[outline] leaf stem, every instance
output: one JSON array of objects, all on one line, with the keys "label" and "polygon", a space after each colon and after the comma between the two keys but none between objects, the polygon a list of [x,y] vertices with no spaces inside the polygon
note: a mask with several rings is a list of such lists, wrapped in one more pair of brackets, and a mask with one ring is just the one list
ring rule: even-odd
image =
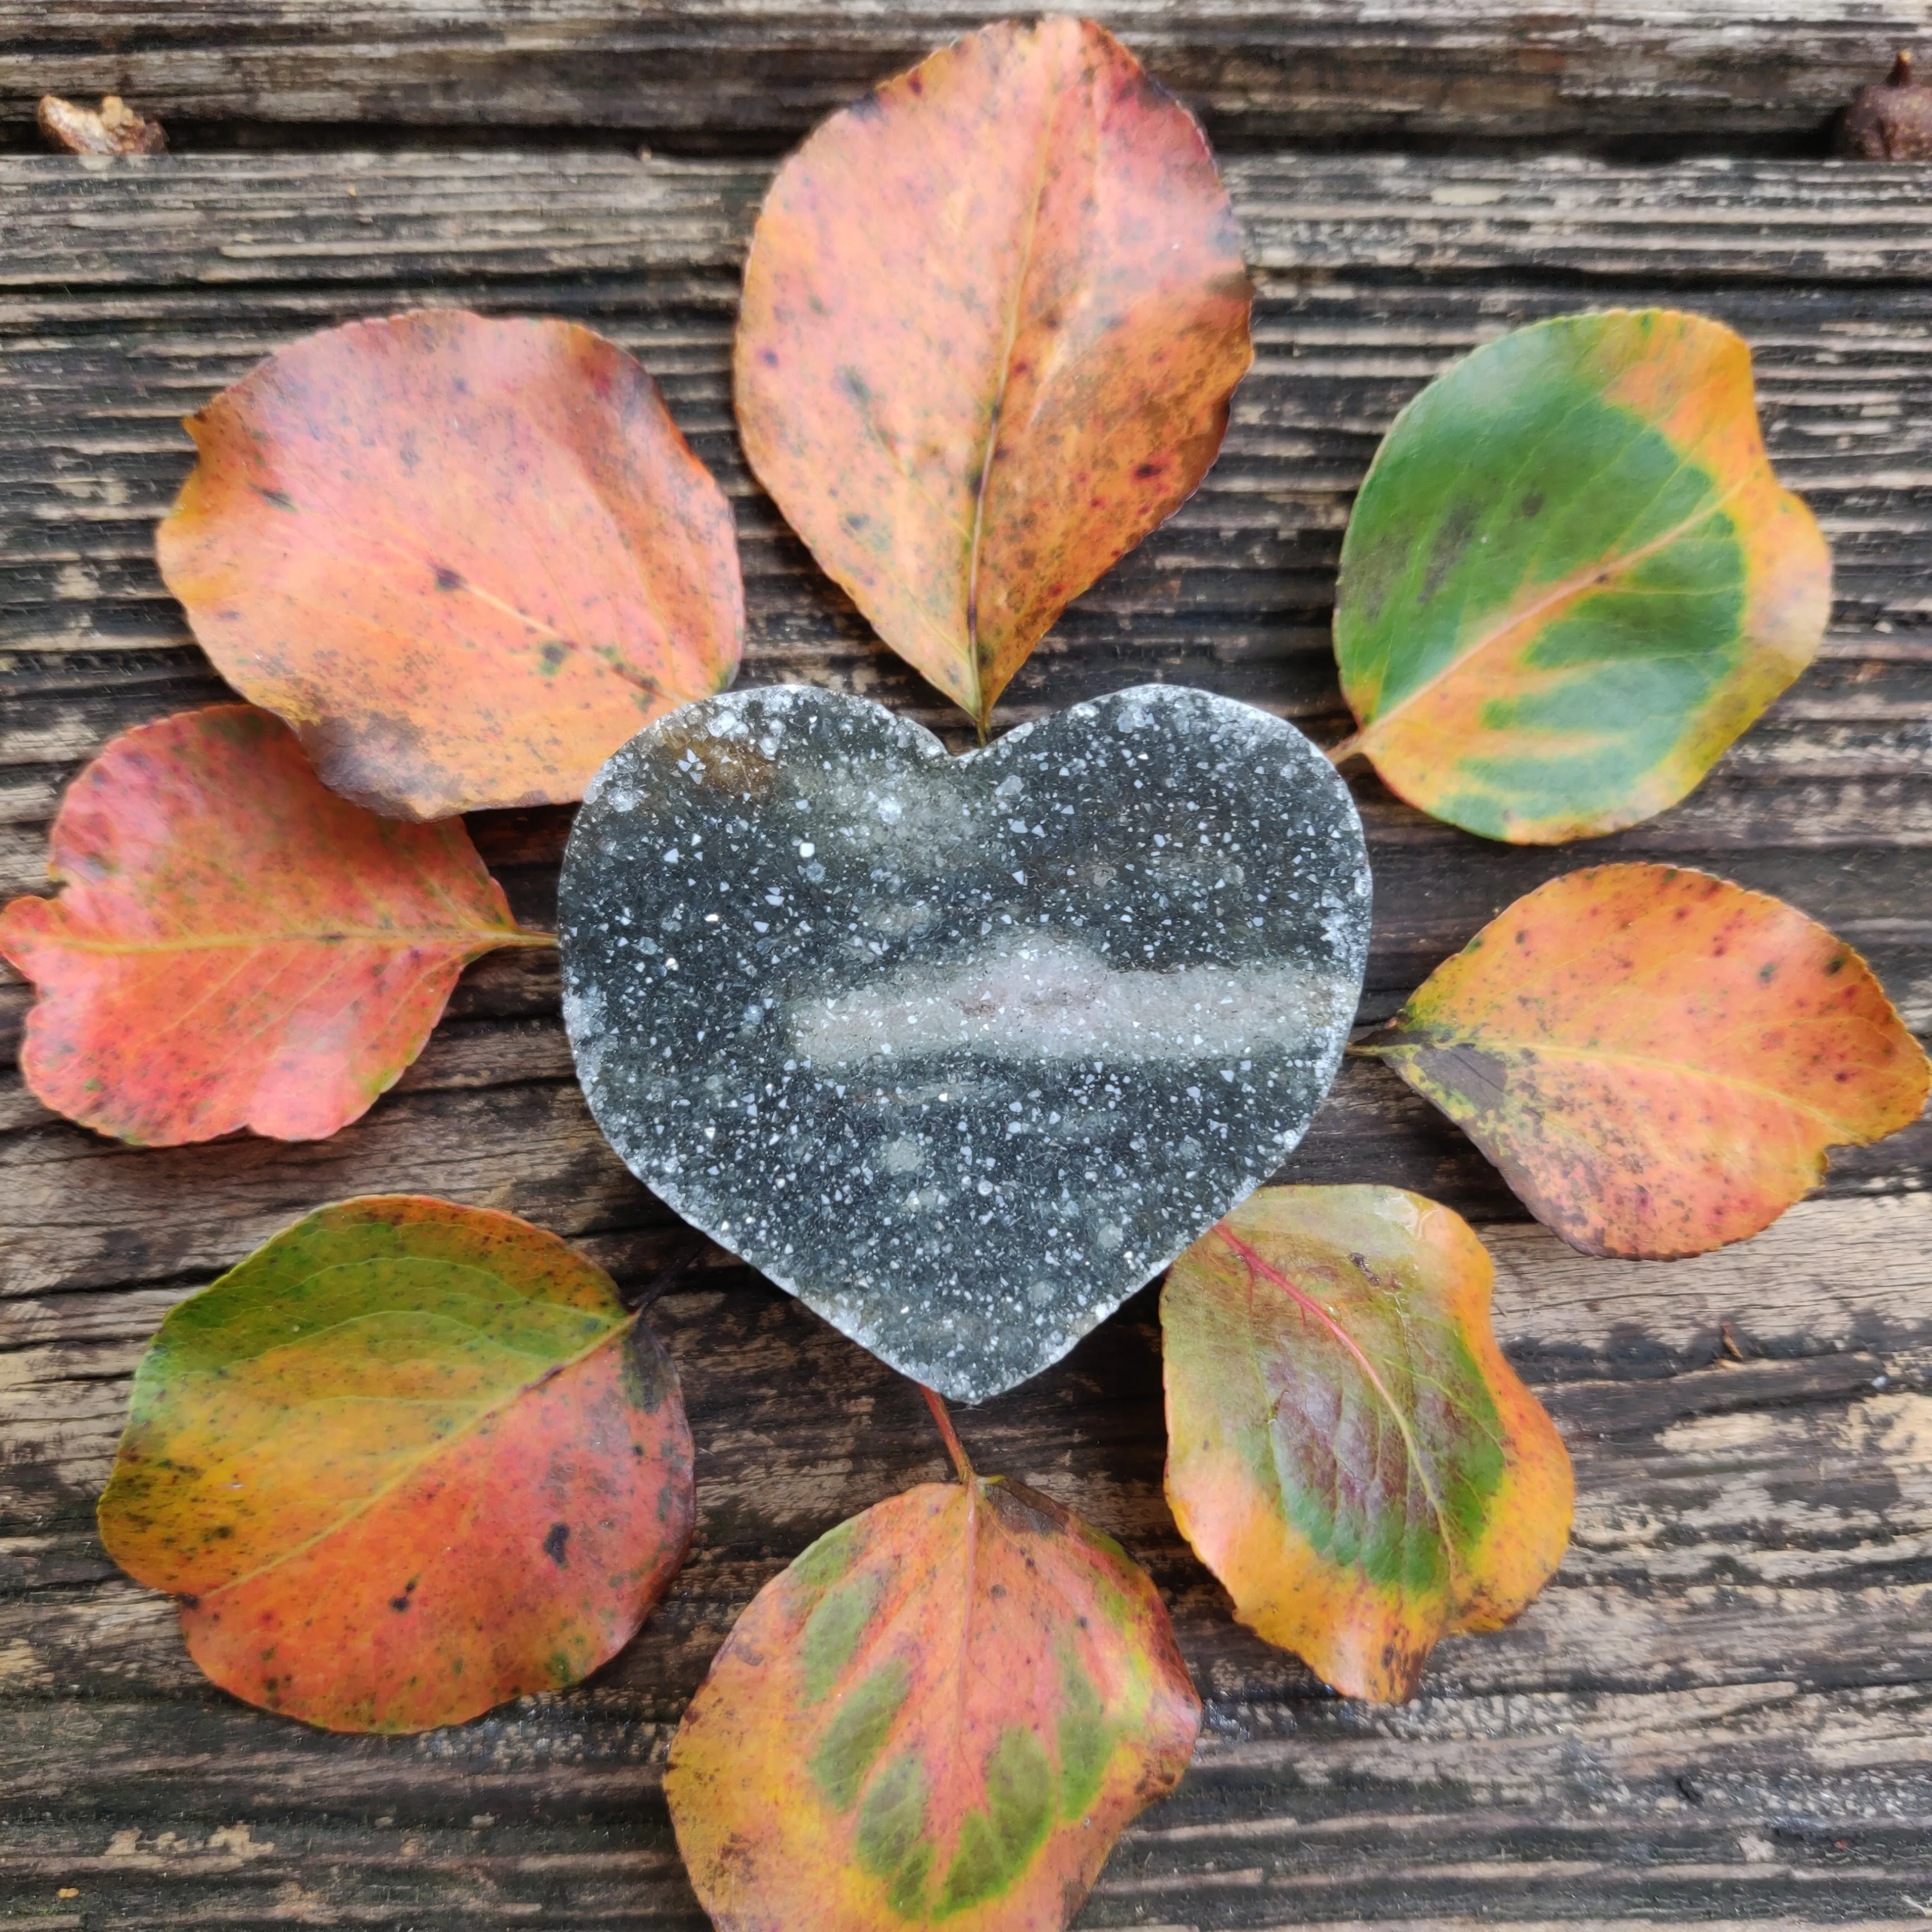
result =
[{"label": "leaf stem", "polygon": [[955,1430],[943,1399],[931,1388],[921,1384],[921,1389],[962,1483],[970,1490],[976,1483],[976,1473]]},{"label": "leaf stem", "polygon": [[660,1266],[656,1274],[633,1298],[625,1298],[633,1316],[640,1317],[670,1289],[682,1284],[706,1263],[710,1243],[694,1232]]},{"label": "leaf stem", "polygon": [[1363,752],[1366,732],[1358,731],[1327,750],[1324,754],[1334,766],[1338,768],[1352,758]]},{"label": "leaf stem", "polygon": [[556,934],[526,928],[518,928],[513,934],[497,942],[502,946],[539,947],[546,946],[555,949],[560,943]]}]

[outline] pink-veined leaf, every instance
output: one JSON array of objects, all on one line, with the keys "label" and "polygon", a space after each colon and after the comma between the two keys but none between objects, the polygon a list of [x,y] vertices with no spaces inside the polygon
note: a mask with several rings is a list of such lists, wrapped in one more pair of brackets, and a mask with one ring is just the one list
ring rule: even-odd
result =
[{"label": "pink-veined leaf", "polygon": [[1522,1610],[1555,1570],[1567,1541],[1573,1496],[1570,1462],[1552,1423],[1500,1353],[1489,1323],[1492,1266],[1475,1233],[1452,1210],[1397,1189],[1355,1186],[1264,1188],[1199,1240],[1171,1268],[1161,1297],[1168,1431],[1168,1496],[1182,1532],[1232,1594],[1238,1617],[1348,1694],[1395,1702],[1413,1695],[1430,1651],[1444,1634],[1498,1628]]},{"label": "pink-veined leaf", "polygon": [[220,705],[174,716],[121,734],[74,782],[50,834],[50,869],[60,895],[15,900],[0,916],[0,952],[36,984],[40,998],[28,1016],[21,1063],[29,1087],[46,1106],[100,1132],[149,1145],[204,1140],[242,1128],[290,1141],[323,1138],[360,1116],[419,1053],[464,964],[500,946],[550,946],[550,937],[520,929],[460,822],[418,826],[385,818],[344,800],[320,783],[290,730],[266,712]]}]

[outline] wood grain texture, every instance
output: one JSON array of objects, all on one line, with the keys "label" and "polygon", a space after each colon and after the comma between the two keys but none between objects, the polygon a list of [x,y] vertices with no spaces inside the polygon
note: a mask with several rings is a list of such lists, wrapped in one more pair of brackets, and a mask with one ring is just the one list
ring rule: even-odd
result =
[{"label": "wood grain texture", "polygon": [[[103,8],[94,0],[7,0],[0,8],[0,124],[25,133],[40,92],[82,96],[116,90],[170,125],[243,122],[286,130],[316,125],[614,128],[690,142],[783,146],[823,114],[938,45],[1010,10],[998,0],[914,0],[896,6],[794,0],[158,0]],[[1517,0],[1115,0],[1103,21],[1203,116],[1217,143],[1479,140],[1498,143],[1814,140],[1828,116],[1926,24],[1911,1],[1602,0],[1586,9],[1534,8]]]},{"label": "wood grain texture", "polygon": [[[1481,1220],[1498,1262],[1498,1333],[1563,1428],[1578,1465],[1579,1532],[1556,1583],[1510,1632],[1444,1645],[1415,1705],[1379,1712],[1339,1702],[1234,1624],[1161,1504],[1159,1376],[1150,1298],[1140,1298],[1055,1371],[962,1420],[975,1456],[1056,1494],[1150,1563],[1210,1709],[1209,1736],[1178,1798],[1142,1820],[1108,1867],[1082,1923],[1157,1928],[1753,1923],[1922,1924],[1932,1892],[1932,1126],[1840,1159],[1825,1190],[1752,1243],[1684,1264],[1590,1262],[1526,1224],[1480,1157],[1379,1065],[1352,1061],[1288,1178],[1386,1180],[1436,1195]],[[698,1447],[700,1528],[693,1561],[641,1639],[584,1688],[418,1741],[328,1738],[241,1708],[197,1677],[167,1605],[112,1570],[91,1526],[136,1360],[167,1306],[319,1202],[380,1186],[414,1188],[530,1214],[637,1286],[674,1248],[676,1225],[602,1146],[569,1077],[551,960],[502,956],[472,969],[424,1058],[359,1126],[325,1144],[123,1150],[51,1118],[8,1076],[0,1097],[0,1899],[22,1922],[100,1932],[196,1926],[698,1928],[657,1789],[675,1719],[739,1607],[814,1534],[943,1463],[915,1392],[725,1258],[650,1316],[680,1364]],[[1555,873],[1610,856],[1682,858],[1785,896],[1860,945],[1922,1034],[1932,1015],[1932,204],[1896,172],[1760,163],[1671,167],[1253,155],[1228,170],[1259,278],[1258,368],[1238,394],[1228,447],[1198,496],[1067,614],[1000,709],[1007,722],[1154,675],[1210,685],[1340,735],[1328,626],[1340,529],[1376,441],[1408,396],[1467,347],[1521,321],[1594,303],[1667,299],[1720,315],[1752,340],[1774,458],[1819,511],[1838,554],[1838,601],[1826,656],[1687,803],[1644,827],[1569,851],[1503,850],[1424,820],[1364,782],[1378,899],[1366,1016],[1381,1016],[1501,906]],[[726,375],[738,263],[767,168],[743,162],[645,165],[615,152],[184,156],[138,166],[0,157],[0,872],[9,890],[39,884],[46,818],[77,766],[124,725],[220,695],[153,571],[151,530],[192,460],[177,419],[277,344],[328,322],[429,300],[582,317],[641,356],[735,506],[750,605],[747,676],[835,682],[955,728],[822,579],[746,475],[730,428]],[[472,830],[522,918],[548,916],[566,812],[482,814]],[[4,985],[0,1028],[16,1034],[26,990]]]},{"label": "wood grain texture", "polygon": [[[404,149],[324,154],[182,154],[123,160],[0,154],[8,246],[0,261],[0,290],[44,292],[338,281],[421,284],[571,274],[656,277],[667,297],[682,282],[694,294],[718,270],[736,278],[772,168],[762,161],[677,160],[590,149]],[[1250,263],[1266,276],[1330,269],[1438,276],[1456,272],[1540,269],[1604,283],[1624,278],[1766,284],[1922,280],[1932,262],[1932,222],[1919,176],[1908,168],[1868,164],[1705,160],[1664,167],[1620,166],[1567,155],[1508,160],[1294,154],[1223,157],[1221,170],[1243,223]]]},{"label": "wood grain texture", "polygon": [[[1240,1629],[1174,1535],[1160,1498],[1157,1347],[1146,1296],[1045,1378],[963,1418],[975,1456],[1040,1486],[1126,1540],[1169,1594],[1192,1669],[1210,1701],[1211,1732],[1180,1796],[1129,1834],[1084,1922],[1265,1927],[1306,1916],[1519,1910],[1550,1881],[1579,1913],[1805,1911],[1864,1922],[1922,1897],[1932,1800],[1923,1736],[1932,1648],[1922,1552],[1932,1540],[1931,1204],[1923,1198],[1807,1204],[1766,1240],[1676,1270],[1587,1263],[1521,1227],[1486,1230],[1499,1254],[1498,1328],[1568,1435],[1580,1479],[1577,1534],[1556,1585],[1509,1633],[1444,1645],[1415,1705],[1382,1712],[1338,1702]],[[681,1887],[657,1791],[661,1758],[678,1710],[737,1610],[805,1540],[899,1484],[940,1473],[916,1394],[788,1300],[733,1271],[658,1304],[650,1319],[676,1358],[700,1447],[699,1538],[690,1564],[639,1641],[585,1688],[418,1741],[328,1738],[240,1708],[207,1690],[179,1650],[170,1606],[113,1574],[88,1520],[140,1348],[183,1285],[156,1291],[38,1298],[16,1316],[0,1436],[17,1588],[0,1610],[0,1778],[23,1811],[0,1870],[111,1902],[94,1924],[190,1924],[196,1911],[266,1922],[278,1900],[304,1898],[354,1922],[442,1927],[547,1911],[567,1897],[577,1924],[699,1923]],[[1713,1359],[1721,1322],[1748,1360]],[[1820,1257],[1840,1256],[1820,1320]]]}]

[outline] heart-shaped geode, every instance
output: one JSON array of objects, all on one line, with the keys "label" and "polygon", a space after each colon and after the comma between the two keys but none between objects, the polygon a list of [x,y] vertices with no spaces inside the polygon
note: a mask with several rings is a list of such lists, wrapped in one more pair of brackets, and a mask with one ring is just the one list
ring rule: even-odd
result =
[{"label": "heart-shaped geode", "polygon": [[1000,1392],[1048,1365],[1271,1173],[1300,1138],[1334,1076],[1358,999],[1370,925],[1370,872],[1353,802],[1327,761],[1294,728],[1248,706],[1189,688],[1148,686],[1078,706],[964,757],[873,703],[802,686],[752,689],[688,705],[646,729],[608,760],[590,787],[568,846],[560,905],[566,1018],[582,1084],[599,1126],[633,1172],[682,1215],[904,1373],[964,1401]]}]

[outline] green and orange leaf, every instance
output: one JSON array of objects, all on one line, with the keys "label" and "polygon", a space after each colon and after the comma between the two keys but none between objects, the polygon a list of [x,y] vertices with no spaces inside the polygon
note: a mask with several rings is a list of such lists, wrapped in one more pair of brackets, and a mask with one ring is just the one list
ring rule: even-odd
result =
[{"label": "green and orange leaf", "polygon": [[1492,1266],[1475,1233],[1451,1210],[1400,1190],[1359,1186],[1262,1189],[1185,1252],[1170,1270],[1161,1298],[1168,1436],[1167,1495],[1183,1534],[1231,1593],[1238,1618],[1348,1695],[1398,1702],[1413,1696],[1430,1650],[1445,1634],[1501,1628],[1530,1603],[1561,1562],[1570,1521],[1574,1485],[1568,1456],[1549,1417],[1501,1355],[1490,1324]]},{"label": "green and orange leaf", "polygon": [[289,730],[265,712],[228,705],[176,716],[116,737],[69,788],[52,831],[49,864],[59,896],[16,899],[0,916],[0,952],[37,984],[40,998],[28,1018],[21,1064],[29,1087],[50,1107],[100,1132],[151,1145],[202,1140],[244,1127],[284,1140],[324,1138],[359,1116],[419,1053],[464,964],[498,946],[552,945],[550,936],[520,930],[460,824],[405,825],[351,804],[320,784]]},{"label": "green and orange leaf", "polygon": [[1757,1233],[1822,1178],[1829,1146],[1870,1144],[1911,1124],[1923,1110],[1932,1069],[1868,966],[1847,944],[1782,902],[1702,873],[1646,863],[1589,868],[1552,881],[1515,903],[1436,971],[1386,1030],[1360,1042],[1464,1128],[1539,1220],[1585,1253],[1666,1259],[1699,1253]]},{"label": "green and orange leaf", "polygon": [[1749,350],[1732,332],[1703,316],[1654,309],[1564,316],[1522,329],[1478,350],[1424,391],[1402,412],[1380,448],[1356,503],[1343,547],[1334,632],[1344,692],[1361,728],[1343,750],[1364,752],[1393,791],[1434,816],[1492,838],[1547,844],[1604,833],[1649,817],[1682,799],[1816,654],[1830,610],[1830,554],[1810,512],[1772,475],[1756,419]]},{"label": "green and orange leaf", "polygon": [[293,726],[326,784],[393,816],[428,820],[480,808],[576,800],[602,761],[651,719],[730,682],[741,655],[742,592],[730,506],[672,422],[649,375],[616,346],[576,324],[434,310],[350,325],[291,344],[188,422],[200,458],[157,538],[161,572],[217,668],[244,694]]},{"label": "green and orange leaf", "polygon": [[1050,1932],[1071,1919],[1125,1822],[1177,1783],[1190,1760],[1200,1709],[1152,1582],[1118,1547],[1042,1496],[1006,1482],[975,1478],[962,1485],[925,1484],[877,1506],[825,1535],[759,1594],[719,1652],[674,1741],[664,1786],[680,1846],[700,1900],[723,1932],[847,1932],[946,1924],[964,1932]]},{"label": "green and orange leaf", "polygon": [[735,359],[736,410],[746,455],[787,518],[892,648],[980,722],[1062,609],[1192,494],[1220,446],[1232,388],[1250,364],[1250,288],[1233,214],[1198,124],[1094,23],[1063,17],[993,25],[942,50],[820,126],[778,172],[757,226],[748,260]]},{"label": "green and orange leaf", "polygon": [[606,1276],[552,1235],[508,1216],[416,1197],[370,1197],[317,1210],[170,1312],[136,1374],[130,1420],[98,1516],[107,1550],[137,1581],[177,1594],[190,1653],[213,1682],[251,1703],[334,1730],[407,1732],[464,1720],[512,1697],[574,1684],[626,1643],[678,1569],[694,1521],[691,1442],[674,1370]]}]

